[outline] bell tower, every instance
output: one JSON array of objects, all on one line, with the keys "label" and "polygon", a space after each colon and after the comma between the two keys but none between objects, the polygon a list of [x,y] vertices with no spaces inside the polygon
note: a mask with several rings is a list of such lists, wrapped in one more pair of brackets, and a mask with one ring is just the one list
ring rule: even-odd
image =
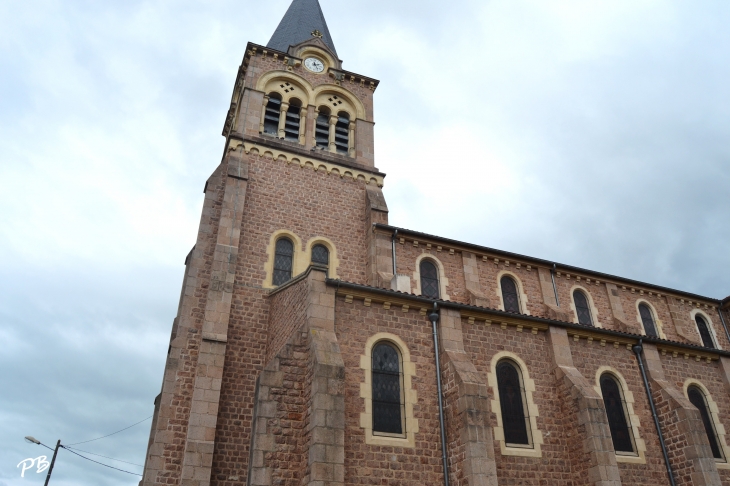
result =
[{"label": "bell tower", "polygon": [[[264,484],[251,477],[250,462],[257,460],[251,449],[254,433],[254,416],[260,375],[275,358],[285,331],[273,325],[272,294],[303,279],[315,267],[326,277],[368,284],[390,283],[387,242],[379,250],[371,225],[387,222],[387,208],[381,189],[385,175],[374,166],[373,95],[379,81],[343,69],[318,0],[294,0],[267,45],[248,43],[235,81],[232,98],[223,129],[225,144],[222,159],[204,185],[205,198],[197,239],[187,258],[179,307],[172,328],[161,393],[157,396],[142,485],[184,485],[188,486]],[[289,323],[307,316],[292,315]]]}]

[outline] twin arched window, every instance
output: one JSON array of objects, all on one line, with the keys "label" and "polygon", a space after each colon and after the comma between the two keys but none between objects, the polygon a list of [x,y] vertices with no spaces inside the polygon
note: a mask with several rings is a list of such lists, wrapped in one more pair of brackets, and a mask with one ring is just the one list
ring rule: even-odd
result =
[{"label": "twin arched window", "polygon": [[633,436],[629,422],[627,419],[628,414],[626,404],[621,391],[621,387],[617,379],[609,373],[604,373],[600,378],[600,386],[606,411],[614,449],[616,452],[635,453]]},{"label": "twin arched window", "polygon": [[508,359],[498,361],[496,368],[496,373],[504,438],[506,445],[527,446],[531,445],[530,426],[530,419],[526,399],[523,380],[518,366],[512,361]]},{"label": "twin arched window", "polygon": [[437,268],[433,262],[424,259],[421,262],[419,267],[421,284],[421,295],[428,298],[438,299],[440,297],[439,288],[439,276]]},{"label": "twin arched window", "polygon": [[401,361],[400,354],[394,346],[387,342],[379,342],[373,347],[372,356],[372,404],[373,432],[383,435],[402,435],[404,431],[403,419],[404,415],[403,382]]},{"label": "twin arched window", "polygon": [[500,281],[504,306],[504,310],[508,312],[521,313],[521,309],[517,284],[510,276],[503,276]]},{"label": "twin arched window", "polygon": [[723,455],[720,449],[714,424],[714,422],[711,417],[706,397],[702,390],[694,384],[687,389],[687,396],[691,403],[699,410],[712,452],[715,459],[724,459]]},{"label": "twin arched window", "polygon": [[590,307],[587,296],[580,290],[575,290],[573,293],[573,297],[575,305],[577,315],[579,323],[584,325],[593,326],[593,322]]},{"label": "twin arched window", "polygon": [[646,335],[652,337],[658,337],[657,331],[653,314],[651,310],[647,304],[641,303],[638,308],[644,329]]},{"label": "twin arched window", "polygon": [[715,345],[710,330],[709,326],[706,320],[699,314],[695,314],[695,321],[697,325],[698,331],[702,340],[704,346],[708,348],[715,349]]},{"label": "twin arched window", "polygon": [[292,276],[293,264],[294,246],[291,240],[287,238],[279,238],[276,243],[272,283],[277,286],[285,283],[290,280]]}]

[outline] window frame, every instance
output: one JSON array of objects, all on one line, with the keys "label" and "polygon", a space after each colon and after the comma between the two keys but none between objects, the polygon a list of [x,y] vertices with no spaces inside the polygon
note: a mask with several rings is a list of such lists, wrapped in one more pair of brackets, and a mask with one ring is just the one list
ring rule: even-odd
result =
[{"label": "window frame", "polygon": [[529,315],[526,311],[526,297],[522,289],[521,282],[512,272],[501,272],[498,276],[498,293],[500,298],[501,310],[508,312],[512,312],[514,311],[507,310],[506,301],[504,294],[504,289],[502,283],[505,278],[511,279],[515,287],[515,289],[517,300],[518,313]]},{"label": "window frame", "polygon": [[[440,276],[439,267],[431,258],[424,258],[419,261],[418,267],[420,280],[420,292],[421,296],[437,300],[441,298],[441,280]],[[429,280],[435,280],[436,284],[436,290],[437,294],[436,296],[428,295],[424,294],[424,279]],[[431,265],[436,275],[435,279],[428,277],[424,277],[423,266],[426,265]]]},{"label": "window frame", "polygon": [[499,396],[503,432],[506,430],[504,425],[505,415],[502,385],[500,382],[499,369],[502,366],[511,366],[517,375],[517,379],[519,383],[520,397],[523,409],[522,411],[524,431],[527,441],[526,443],[508,442],[505,434],[503,434],[506,447],[533,449],[533,443],[530,424],[530,415],[528,406],[525,386],[520,367],[515,361],[508,357],[504,357],[496,363],[495,373],[497,378],[497,392]]},{"label": "window frame", "polygon": [[[413,378],[416,374],[416,365],[411,360],[409,349],[403,340],[395,334],[380,332],[369,337],[365,343],[364,354],[360,356],[360,367],[363,371],[364,380],[360,385],[360,398],[364,399],[364,411],[360,413],[360,426],[365,432],[365,443],[369,445],[412,448],[416,448],[416,436],[419,432],[419,420],[414,417],[414,408],[417,402],[417,393],[413,386]],[[372,386],[372,353],[375,345],[386,340],[397,349],[401,360],[402,385],[401,390],[404,402],[404,412],[401,417],[405,422],[403,428],[404,436],[381,435],[382,433],[373,433]]]},{"label": "window frame", "polygon": [[690,313],[690,317],[694,324],[700,338],[704,345],[696,320],[696,319],[699,314],[704,321],[707,327],[711,340],[713,344],[714,348],[706,348],[709,349],[722,350],[718,336],[715,331],[714,327],[714,323],[708,314],[700,309],[693,309]]},{"label": "window frame", "polygon": [[[494,439],[500,443],[500,453],[504,456],[517,456],[538,458],[542,456],[542,446],[544,442],[543,434],[538,427],[537,420],[540,414],[537,405],[534,400],[535,384],[534,380],[530,378],[529,371],[524,361],[517,355],[508,351],[502,351],[497,353],[492,357],[488,374],[488,386],[492,388],[490,406],[497,419],[497,425],[493,428],[494,434]],[[509,444],[505,441],[497,375],[497,364],[504,359],[508,359],[515,365],[521,379],[524,391],[524,403],[527,408],[529,416],[529,433],[531,441],[531,447],[517,444]]]},{"label": "window frame", "polygon": [[723,458],[713,458],[718,469],[730,469],[730,449],[727,444],[725,427],[720,420],[719,413],[719,409],[711,394],[705,385],[698,380],[690,378],[685,381],[683,389],[684,395],[689,402],[689,389],[694,387],[699,391],[704,401],[707,413],[713,429],[718,448]]},{"label": "window frame", "polygon": [[[639,455],[633,426],[629,411],[624,388],[620,379],[612,372],[608,371],[605,371],[598,376],[598,387],[600,388],[601,394],[606,410],[607,419],[609,415],[603,388],[602,382],[605,376],[612,380],[617,387],[618,390],[623,418],[629,433],[632,450],[630,451],[620,451],[616,450],[612,431],[611,436],[615,454],[619,456],[631,456],[635,457]],[[611,429],[610,420],[609,421],[609,430]]]},{"label": "window frame", "polygon": [[[591,326],[592,327],[597,327],[597,319],[595,315],[594,306],[590,294],[586,292],[586,290],[581,287],[575,287],[571,290],[571,297],[577,321],[578,324]],[[575,296],[577,292],[582,296],[585,301],[589,319],[590,323],[586,324],[580,322],[580,314],[578,310],[578,307]]]},{"label": "window frame", "polygon": [[398,359],[399,402],[400,412],[401,432],[397,433],[380,431],[375,429],[375,409],[372,413],[372,434],[375,436],[401,438],[405,438],[407,434],[407,426],[405,414],[405,397],[404,386],[403,363],[403,358],[399,346],[388,339],[381,339],[373,344],[370,351],[371,363],[370,374],[371,372],[371,395],[374,407],[375,401],[374,397],[375,393],[375,378],[376,372],[372,364],[377,346],[385,345],[391,347],[397,355]]},{"label": "window frame", "polygon": [[[284,285],[294,277],[296,248],[295,243],[288,235],[281,235],[275,240],[274,249],[274,257],[272,269],[272,284],[276,287]],[[287,280],[279,283],[276,282],[277,268],[277,257],[280,255],[279,250],[279,242],[287,241],[291,246],[291,255],[283,255],[290,257],[290,261],[289,276]]]},{"label": "window frame", "polygon": [[666,336],[663,331],[663,325],[662,321],[658,318],[658,314],[655,308],[651,303],[644,299],[640,299],[636,301],[636,306],[637,320],[640,326],[641,333],[646,336],[649,336],[646,331],[640,309],[643,304],[649,309],[657,335],[656,338],[666,339]]}]

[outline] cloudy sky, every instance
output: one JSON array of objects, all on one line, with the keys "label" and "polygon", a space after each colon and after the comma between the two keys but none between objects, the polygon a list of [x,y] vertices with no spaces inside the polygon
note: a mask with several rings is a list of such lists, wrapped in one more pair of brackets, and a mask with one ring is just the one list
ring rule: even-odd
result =
[{"label": "cloudy sky", "polygon": [[[376,95],[376,165],[387,174],[385,189],[392,224],[721,298],[730,294],[730,61],[730,1],[579,0],[321,1],[344,68],[382,80]],[[52,446],[59,437],[67,445],[102,436],[149,417],[159,389],[171,323],[176,311],[185,256],[194,243],[206,179],[219,162],[224,140],[220,135],[236,73],[247,41],[266,44],[290,0],[142,1],[0,0],[0,343],[0,486],[41,485],[45,475],[30,470],[22,480],[17,463],[49,452],[21,439],[30,434]],[[128,471],[141,472],[150,421],[111,437],[75,447],[132,464],[89,456]],[[112,471],[61,451],[53,477],[55,485],[133,486],[136,476]]]}]

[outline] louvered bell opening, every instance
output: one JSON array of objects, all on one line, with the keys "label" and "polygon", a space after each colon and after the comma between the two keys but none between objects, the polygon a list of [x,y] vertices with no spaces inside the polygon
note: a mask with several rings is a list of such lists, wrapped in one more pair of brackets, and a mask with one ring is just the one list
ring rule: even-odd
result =
[{"label": "louvered bell opening", "polygon": [[335,127],[335,145],[338,153],[345,154],[349,153],[349,120],[344,117],[339,117],[337,123]]},{"label": "louvered bell opening", "polygon": [[326,149],[329,144],[329,115],[319,115],[316,121],[315,132],[315,138],[316,146],[322,148]]},{"label": "louvered bell opening", "polygon": [[299,140],[300,124],[300,115],[299,113],[301,108],[296,106],[291,106],[288,110],[286,114],[285,127],[284,129],[285,133],[285,140],[297,141]]},{"label": "louvered bell opening", "polygon": [[275,136],[277,136],[280,116],[281,101],[275,98],[270,98],[265,110],[264,119],[264,133]]}]

